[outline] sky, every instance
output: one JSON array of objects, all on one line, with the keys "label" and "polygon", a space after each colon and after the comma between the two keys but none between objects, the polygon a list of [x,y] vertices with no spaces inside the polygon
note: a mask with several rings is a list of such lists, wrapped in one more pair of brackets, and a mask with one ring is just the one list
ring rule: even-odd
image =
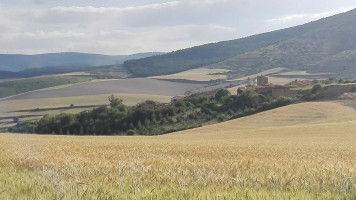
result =
[{"label": "sky", "polygon": [[356,0],[249,0],[129,0],[0,0],[0,53],[32,54],[62,52],[80,52],[113,55],[124,55],[145,52],[168,52],[208,43],[240,38],[256,34],[293,26],[309,22],[356,8]]}]

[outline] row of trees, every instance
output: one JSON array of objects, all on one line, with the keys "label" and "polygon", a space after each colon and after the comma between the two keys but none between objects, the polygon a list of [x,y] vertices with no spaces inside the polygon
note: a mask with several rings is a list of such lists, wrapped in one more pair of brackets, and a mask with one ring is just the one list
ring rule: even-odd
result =
[{"label": "row of trees", "polygon": [[204,124],[217,122],[239,117],[265,110],[285,105],[291,103],[292,99],[286,97],[282,97],[275,99],[259,94],[254,91],[245,91],[237,95],[231,95],[229,91],[225,89],[220,89],[214,97],[210,97],[193,95],[177,102],[173,105],[165,105],[152,101],[146,101],[135,106],[131,107],[125,106],[120,98],[113,96],[109,96],[109,106],[101,106],[90,111],[82,112],[78,114],[61,114],[52,116],[47,115],[38,121],[27,123],[20,123],[11,131],[18,132],[26,132],[44,134],[65,134],[88,135],[146,135],[161,134],[200,126]]}]

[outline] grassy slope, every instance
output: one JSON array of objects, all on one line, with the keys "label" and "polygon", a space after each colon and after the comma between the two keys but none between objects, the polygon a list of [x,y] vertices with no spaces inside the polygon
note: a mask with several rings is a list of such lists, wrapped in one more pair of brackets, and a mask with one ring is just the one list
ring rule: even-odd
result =
[{"label": "grassy slope", "polygon": [[356,135],[354,131],[356,127],[356,110],[330,102],[319,102],[293,105],[219,124],[156,137],[89,137],[22,135],[3,134],[0,138],[0,198],[18,198],[41,199],[55,198],[72,199],[109,198],[120,199],[134,198],[209,199],[221,198],[236,199],[352,199],[356,197],[355,186],[356,172]]},{"label": "grassy slope", "polygon": [[[252,135],[246,134],[253,132],[257,133],[260,131],[272,133],[275,139],[281,140],[281,137],[289,136],[296,139],[302,136],[304,140],[311,135],[305,133],[305,131],[300,132],[288,131],[294,135],[286,134],[285,130],[302,129],[309,130],[307,129],[316,130],[317,128],[331,126],[340,122],[341,126],[348,123],[352,126],[356,126],[356,120],[355,122],[356,112],[354,109],[336,103],[324,102],[309,102],[307,103],[295,104],[260,113],[250,116],[213,125],[193,130],[189,130],[177,133],[177,135],[184,134],[188,134],[192,137],[198,138],[201,136],[221,137],[221,134],[229,138],[241,139],[240,136],[245,136],[247,140],[252,139]],[[268,138],[270,135],[257,134],[253,137],[260,138]],[[329,132],[335,131],[339,134],[342,131],[333,129],[326,131]],[[327,132],[319,132],[317,136],[322,136]],[[347,136],[350,133],[345,132]],[[356,135],[351,135],[352,137],[356,136]]]}]

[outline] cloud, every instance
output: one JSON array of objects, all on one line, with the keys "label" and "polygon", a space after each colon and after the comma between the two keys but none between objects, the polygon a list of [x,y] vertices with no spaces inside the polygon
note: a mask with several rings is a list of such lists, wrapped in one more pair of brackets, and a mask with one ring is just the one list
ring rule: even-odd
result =
[{"label": "cloud", "polygon": [[[224,28],[212,25],[208,26],[190,25],[169,27],[159,29],[153,29],[138,31],[119,30],[109,31],[102,31],[90,33],[65,31],[53,31],[47,32],[43,31],[27,32],[13,35],[5,41],[2,41],[0,52],[10,51],[15,52],[21,49],[20,53],[25,53],[32,52],[36,53],[47,52],[52,52],[54,49],[62,51],[75,51],[96,53],[117,54],[123,54],[152,51],[152,46],[155,46],[155,51],[170,51],[203,44],[210,42],[211,36],[212,35],[220,33]],[[204,36],[200,36],[202,32],[205,32]],[[201,39],[196,39],[199,35]],[[34,51],[34,47],[36,47],[37,51]]]},{"label": "cloud", "polygon": [[[76,51],[109,54],[125,54],[149,51],[171,51],[206,43],[234,39],[303,23],[341,12],[348,9],[336,10],[335,7],[349,7],[345,4],[339,2],[350,2],[342,0],[324,3],[320,0],[311,2],[307,0],[294,1],[276,0],[267,1],[261,0],[146,0],[104,0],[96,1],[78,0],[74,1],[68,0],[21,0],[15,1],[5,0],[0,3],[0,31],[0,51],[6,51],[29,53],[37,53],[52,52],[53,49],[63,51]],[[345,6],[336,6],[338,3]]]},{"label": "cloud", "polygon": [[58,6],[50,8],[40,14],[38,11],[32,11],[26,14],[25,16],[40,23],[71,24],[79,23],[86,24],[98,22],[102,24],[110,23],[117,27],[139,27],[180,25],[187,24],[214,24],[224,22],[228,22],[231,20],[226,20],[226,16],[236,11],[235,7],[239,1],[223,0],[225,1],[201,1],[192,0],[188,1],[172,1],[163,3],[138,6],[124,7],[105,7],[83,6],[72,6],[68,7],[62,6]]},{"label": "cloud", "polygon": [[288,15],[283,17],[271,19],[266,20],[266,22],[271,24],[274,25],[279,25],[283,24],[292,23],[303,21],[311,21],[326,17],[334,15],[345,12],[352,9],[353,8],[342,8],[344,9],[339,9],[327,12],[318,13],[310,14],[298,14]]},{"label": "cloud", "polygon": [[175,7],[182,3],[179,1],[172,1],[174,2],[169,2],[158,4],[153,4],[141,6],[131,7],[119,8],[121,7],[98,7],[88,6],[82,7],[76,6],[68,7],[60,6],[52,8],[51,11],[63,13],[89,13],[100,14],[114,12],[114,13],[125,12],[129,12],[133,11],[135,12],[140,11],[151,10],[151,11],[170,8],[171,7]]}]

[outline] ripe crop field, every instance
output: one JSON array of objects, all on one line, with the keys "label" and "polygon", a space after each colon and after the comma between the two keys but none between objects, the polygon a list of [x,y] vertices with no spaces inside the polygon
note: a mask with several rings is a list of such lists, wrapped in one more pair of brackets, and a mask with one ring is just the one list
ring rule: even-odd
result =
[{"label": "ripe crop field", "polygon": [[219,79],[225,79],[228,77],[227,76],[220,73],[224,73],[229,72],[229,70],[223,69],[216,69],[200,68],[196,68],[198,69],[193,69],[178,73],[174,74],[158,76],[151,77],[155,79],[168,79],[166,80],[173,79],[179,79],[197,81],[207,81]]},{"label": "ripe crop field", "polygon": [[234,79],[235,81],[238,80],[247,80],[249,78],[254,79],[252,78],[257,78],[257,76],[264,75],[264,76],[268,76],[270,74],[276,74],[286,69],[284,68],[274,68],[267,70],[259,72],[260,73],[253,74],[239,78],[238,79]]},{"label": "ripe crop field", "polygon": [[0,199],[356,199],[356,111],[352,108],[329,102],[312,102],[292,105],[246,117],[213,125],[160,136],[145,137],[93,136],[65,136],[0,134]]}]

